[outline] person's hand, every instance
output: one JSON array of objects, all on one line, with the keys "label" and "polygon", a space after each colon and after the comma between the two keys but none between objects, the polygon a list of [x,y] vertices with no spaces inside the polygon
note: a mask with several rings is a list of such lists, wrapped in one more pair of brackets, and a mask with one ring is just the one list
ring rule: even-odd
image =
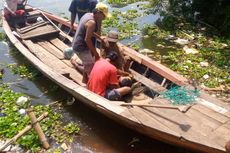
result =
[{"label": "person's hand", "polygon": [[128,77],[130,77],[132,80],[134,76],[131,74],[129,74]]},{"label": "person's hand", "polygon": [[109,48],[109,42],[107,38],[108,37],[102,36],[102,40],[103,46],[106,46],[104,47]]},{"label": "person's hand", "polygon": [[94,54],[95,60],[96,61],[100,59],[100,57],[98,53],[97,53]]}]

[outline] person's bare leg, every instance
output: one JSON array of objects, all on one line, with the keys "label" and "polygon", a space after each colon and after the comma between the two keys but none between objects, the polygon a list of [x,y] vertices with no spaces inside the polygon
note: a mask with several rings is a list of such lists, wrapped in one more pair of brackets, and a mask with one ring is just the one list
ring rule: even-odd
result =
[{"label": "person's bare leg", "polygon": [[126,86],[124,87],[119,88],[115,89],[121,94],[119,95],[123,96],[130,93],[131,92],[131,88]]},{"label": "person's bare leg", "polygon": [[84,69],[85,68],[81,65],[80,65],[77,63],[75,58],[71,58],[70,61],[72,65],[73,65],[75,69],[79,71],[81,73],[83,73]]},{"label": "person's bare leg", "polygon": [[83,72],[82,84],[83,83],[85,83],[85,85],[88,81],[88,77],[87,73]]}]

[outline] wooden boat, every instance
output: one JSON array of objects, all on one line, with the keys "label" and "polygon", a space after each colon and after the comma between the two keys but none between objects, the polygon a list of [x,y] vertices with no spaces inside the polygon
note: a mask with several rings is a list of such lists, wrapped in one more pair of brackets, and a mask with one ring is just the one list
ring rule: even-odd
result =
[{"label": "wooden boat", "polygon": [[[181,76],[173,71],[145,56],[121,44],[119,44],[123,49],[125,54],[132,59],[130,70],[136,80],[141,82],[143,86],[148,87],[154,95],[143,93],[131,97],[130,103],[118,102],[113,102],[91,92],[85,88],[85,84],[81,83],[82,75],[74,69],[69,60],[64,59],[63,51],[68,45],[73,38],[65,33],[69,31],[70,23],[68,20],[61,18],[44,11],[27,7],[28,16],[27,19],[31,25],[17,29],[11,28],[3,16],[3,27],[10,40],[25,57],[40,71],[46,76],[82,102],[88,105],[106,116],[127,127],[135,130],[148,136],[171,144],[180,146],[203,152],[216,153],[227,152],[225,146],[230,139],[230,105],[209,96],[202,91],[200,96],[197,100],[197,104],[188,107],[183,111],[180,106],[174,106],[167,100],[158,95],[168,90],[170,84],[191,88],[187,79]],[[36,22],[37,17],[42,17],[44,22]]]}]

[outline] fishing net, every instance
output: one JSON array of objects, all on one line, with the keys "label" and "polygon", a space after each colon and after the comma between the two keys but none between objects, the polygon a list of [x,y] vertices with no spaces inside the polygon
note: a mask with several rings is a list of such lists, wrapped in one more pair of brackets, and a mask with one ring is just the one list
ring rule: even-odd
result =
[{"label": "fishing net", "polygon": [[182,87],[176,86],[175,86],[164,92],[162,94],[163,97],[171,101],[173,103],[171,104],[178,105],[184,105],[194,103],[196,102],[196,99],[200,94],[199,90],[194,90],[186,89],[183,85]]}]

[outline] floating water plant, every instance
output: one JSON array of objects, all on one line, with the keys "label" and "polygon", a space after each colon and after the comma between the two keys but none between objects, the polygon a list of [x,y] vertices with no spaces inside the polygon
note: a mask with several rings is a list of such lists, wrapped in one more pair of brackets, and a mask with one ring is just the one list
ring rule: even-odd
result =
[{"label": "floating water plant", "polygon": [[[11,138],[20,131],[27,125],[30,124],[30,120],[28,116],[24,113],[22,114],[21,104],[25,103],[30,101],[27,96],[21,93],[16,93],[9,89],[7,85],[1,84],[0,87],[0,106],[1,114],[4,114],[0,118],[0,135],[1,139]],[[69,142],[73,141],[74,135],[79,132],[80,128],[74,123],[70,123],[66,125],[61,122],[62,114],[55,112],[53,108],[48,106],[38,105],[36,106],[32,106],[36,116],[40,115],[44,112],[48,112],[48,118],[41,122],[42,129],[47,136],[51,139],[57,142]],[[17,142],[21,146],[26,150],[32,150],[33,152],[37,152],[41,149],[41,145],[38,138],[37,133],[36,135],[33,129],[30,132],[20,138]]]}]

